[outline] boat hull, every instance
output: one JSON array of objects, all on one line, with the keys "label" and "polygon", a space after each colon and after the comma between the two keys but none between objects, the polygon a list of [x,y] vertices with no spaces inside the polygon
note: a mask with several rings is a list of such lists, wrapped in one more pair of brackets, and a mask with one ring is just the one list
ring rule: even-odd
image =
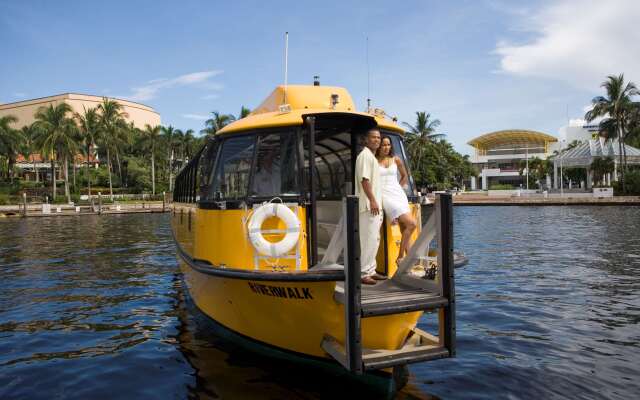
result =
[{"label": "boat hull", "polygon": [[[335,281],[288,281],[239,279],[215,275],[193,267],[186,259],[179,257],[180,266],[190,295],[197,307],[205,314],[217,323],[252,340],[285,350],[308,356],[331,359],[320,346],[325,335],[329,335],[344,343],[345,326],[344,321],[344,306],[334,301]],[[393,350],[400,348],[404,343],[409,333],[415,326],[422,312],[414,312],[367,318],[362,320],[362,347]]]}]

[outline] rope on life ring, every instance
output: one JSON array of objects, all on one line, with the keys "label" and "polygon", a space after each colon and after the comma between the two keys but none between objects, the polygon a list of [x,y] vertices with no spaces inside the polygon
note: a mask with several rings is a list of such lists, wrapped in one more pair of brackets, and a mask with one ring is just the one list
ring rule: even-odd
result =
[{"label": "rope on life ring", "polygon": [[[267,203],[255,209],[248,222],[248,232],[250,241],[253,246],[259,253],[273,257],[277,257],[290,252],[298,242],[301,224],[299,220],[292,210],[283,204],[279,203]],[[280,218],[284,223],[287,229],[263,230],[262,225],[265,220],[272,217]],[[285,233],[284,238],[277,242],[270,242],[264,238],[264,233]]]}]

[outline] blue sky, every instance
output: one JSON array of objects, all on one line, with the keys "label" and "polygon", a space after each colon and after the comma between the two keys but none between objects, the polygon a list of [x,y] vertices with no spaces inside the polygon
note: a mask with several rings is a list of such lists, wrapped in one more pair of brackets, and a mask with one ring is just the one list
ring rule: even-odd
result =
[{"label": "blue sky", "polygon": [[217,2],[112,1],[108,2],[70,1],[61,2],[4,0],[0,5],[0,103],[67,92],[74,92],[127,98],[152,106],[161,114],[163,123],[199,131],[207,114],[214,111],[237,114],[241,106],[256,107],[283,78],[284,31],[289,31],[289,83],[311,83],[313,75],[320,75],[322,84],[344,86],[350,91],[359,108],[364,108],[367,94],[365,38],[370,46],[371,95],[374,104],[403,121],[414,122],[416,111],[427,111],[442,122],[440,129],[461,153],[470,153],[466,141],[488,131],[512,128],[540,130],[555,135],[568,118],[580,118],[591,98],[602,93],[599,85],[607,75],[625,72],[627,78],[637,82],[640,76],[640,29],[640,2],[623,0],[599,1],[503,1],[499,0],[442,2],[431,1]]}]

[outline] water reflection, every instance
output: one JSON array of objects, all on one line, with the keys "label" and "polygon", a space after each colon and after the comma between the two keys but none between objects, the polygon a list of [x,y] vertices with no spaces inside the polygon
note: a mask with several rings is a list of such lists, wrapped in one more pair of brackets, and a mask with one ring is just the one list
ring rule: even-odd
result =
[{"label": "water reflection", "polygon": [[[207,319],[191,304],[175,261],[166,215],[131,215],[0,220],[0,398],[100,397],[119,398],[319,398],[351,396],[385,398],[382,392],[365,393],[368,388],[337,377],[334,373],[256,355],[218,337]],[[640,208],[628,207],[460,207],[455,209],[455,245],[471,259],[467,266],[457,270],[458,358],[413,365],[409,385],[396,396],[400,398],[635,398],[640,391],[636,378],[640,373]],[[422,328],[431,329],[426,319],[420,322]]]}]

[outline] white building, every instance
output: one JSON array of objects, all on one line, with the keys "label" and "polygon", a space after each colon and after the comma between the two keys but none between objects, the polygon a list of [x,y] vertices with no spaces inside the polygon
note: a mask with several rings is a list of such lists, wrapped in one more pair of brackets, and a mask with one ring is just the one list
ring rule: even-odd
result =
[{"label": "white building", "polygon": [[591,140],[598,140],[599,120],[593,121],[591,123],[587,123],[584,119],[571,119],[568,124],[559,129],[559,141],[564,143],[562,147],[566,148],[568,144],[577,141],[585,143]]}]

